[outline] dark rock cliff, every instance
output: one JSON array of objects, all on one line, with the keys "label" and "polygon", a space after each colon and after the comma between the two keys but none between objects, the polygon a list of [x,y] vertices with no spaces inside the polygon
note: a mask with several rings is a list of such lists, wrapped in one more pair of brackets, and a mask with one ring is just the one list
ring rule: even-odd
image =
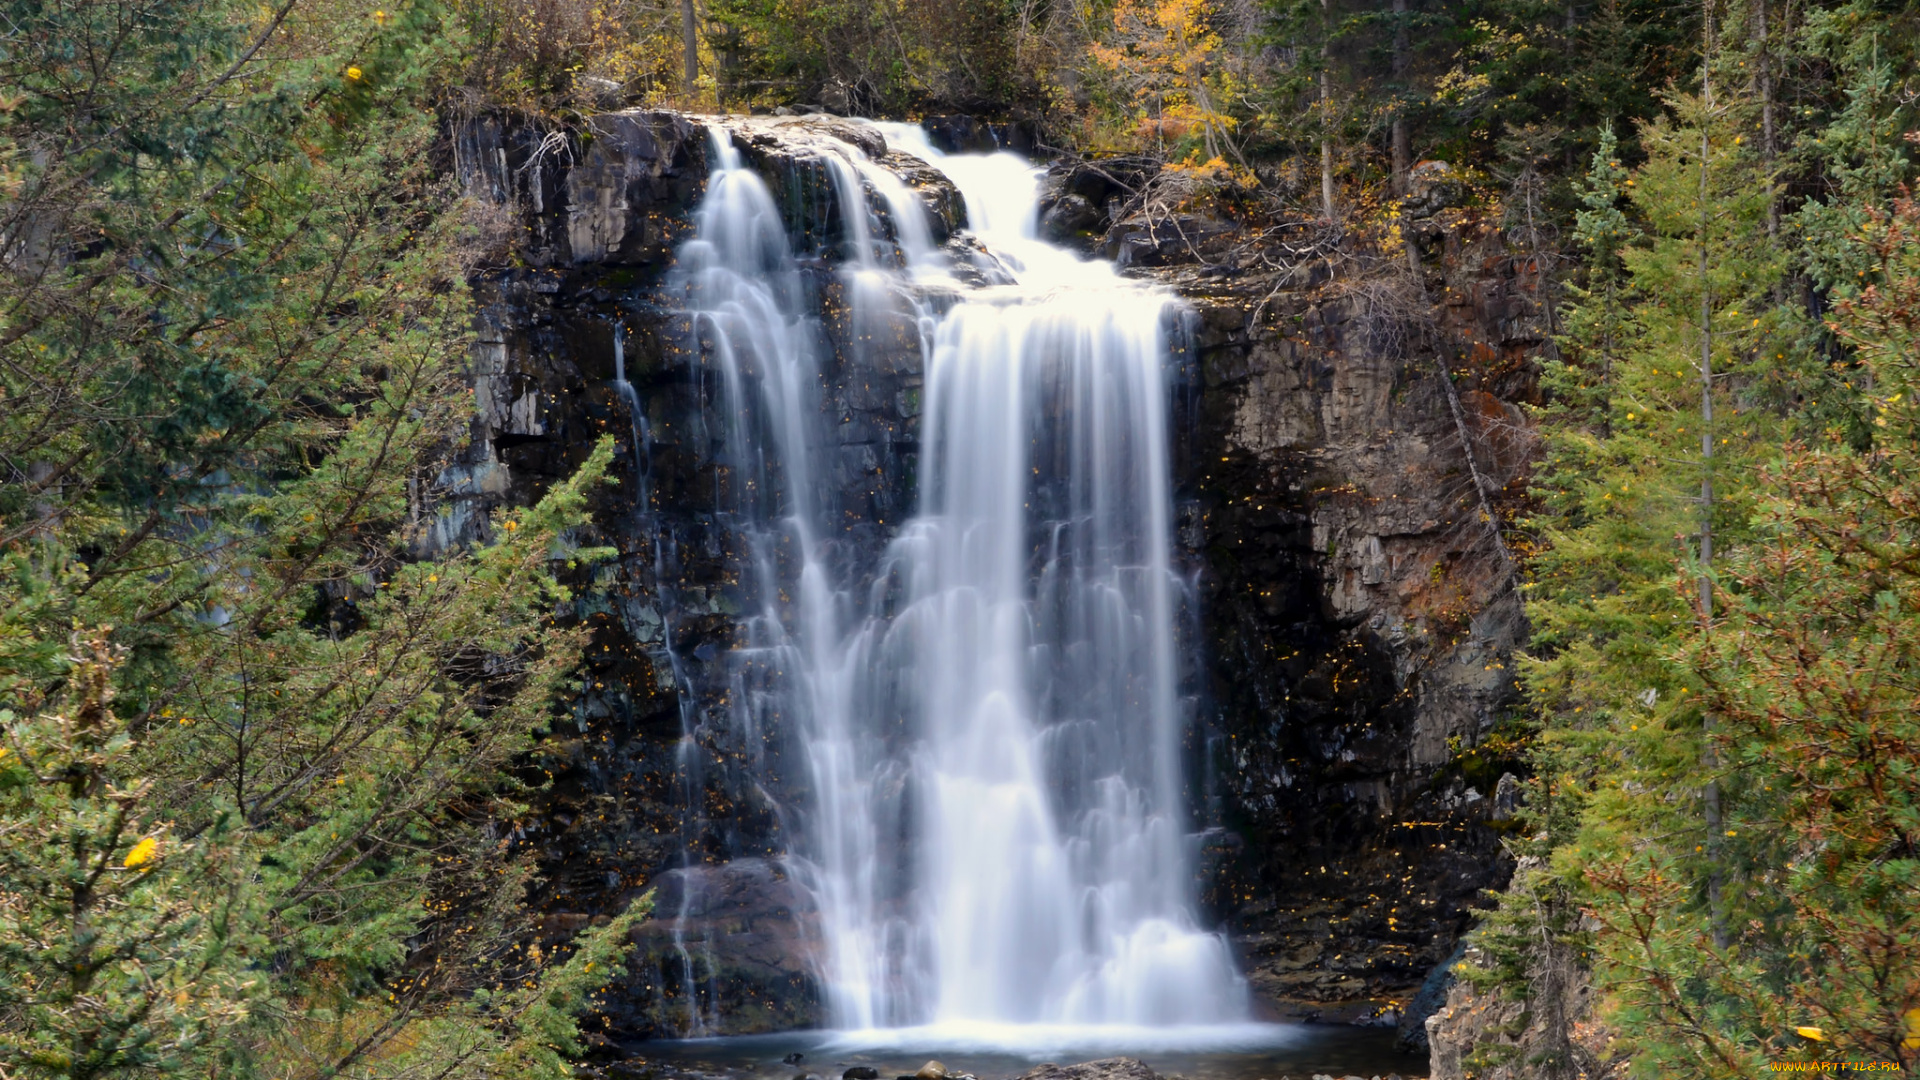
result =
[{"label": "dark rock cliff", "polygon": [[[1168,247],[1098,178],[1059,187],[1079,199],[1055,224],[1179,290],[1195,307],[1188,380],[1177,401],[1181,539],[1202,580],[1205,668],[1194,679],[1205,708],[1192,740],[1194,799],[1207,831],[1202,889],[1209,911],[1231,929],[1255,988],[1276,1007],[1317,1002],[1333,1019],[1364,1011],[1361,1001],[1403,1000],[1453,948],[1478,889],[1501,884],[1498,730],[1513,691],[1509,655],[1524,629],[1466,461],[1469,444],[1497,505],[1526,469],[1529,352],[1546,337],[1536,269],[1442,197],[1410,231],[1425,262],[1386,286],[1329,247],[1323,271],[1250,243],[1232,221],[1192,221],[1200,242]],[[516,833],[547,869],[537,902],[555,943],[653,887],[658,918],[637,932],[631,974],[606,1002],[603,1027],[612,1038],[805,1026],[820,1018],[807,958],[814,930],[806,896],[781,871],[782,806],[807,797],[777,716],[754,711],[755,670],[734,650],[742,607],[740,492],[717,413],[720,389],[669,289],[675,246],[687,237],[709,164],[703,127],[677,115],[633,112],[592,117],[584,139],[490,119],[462,126],[449,141],[495,262],[474,282],[482,313],[472,447],[450,475],[436,543],[482,535],[498,509],[531,499],[605,434],[622,447],[617,486],[602,493],[589,543],[613,546],[619,558],[584,572],[571,616],[592,632],[583,690],[533,761],[554,783]],[[873,335],[847,326],[834,267],[839,211],[808,146],[830,120],[726,120],[782,202],[835,364],[823,374],[833,476],[850,551],[875,549],[910,512],[921,370],[908,326]],[[923,194],[938,236],[957,232],[963,214],[952,188],[899,154],[885,159]],[[1122,187],[1151,166],[1125,161],[1106,171]],[[636,411],[614,381],[617,334]]]},{"label": "dark rock cliff", "polygon": [[[572,613],[591,633],[583,690],[533,763],[554,781],[516,836],[536,851],[547,876],[535,901],[555,942],[653,888],[656,918],[636,932],[629,980],[607,1003],[608,1030],[624,1036],[795,1028],[819,1020],[809,963],[809,902],[781,871],[782,807],[803,799],[778,715],[762,715],[752,690],[763,675],[735,649],[741,613],[757,600],[742,579],[743,521],[759,493],[746,490],[726,430],[722,379],[702,364],[694,327],[670,292],[675,247],[693,234],[690,214],[705,188],[709,148],[705,129],[673,114],[626,113],[592,117],[584,140],[484,120],[457,132],[454,149],[466,186],[508,221],[499,263],[474,281],[482,325],[474,372],[477,415],[470,452],[449,480],[457,496],[442,516],[440,543],[476,534],[496,508],[525,502],[577,464],[598,437],[615,438],[617,486],[601,494],[585,544],[612,546],[620,555],[579,581]],[[814,451],[831,465],[828,484],[852,550],[875,551],[909,510],[920,376],[917,331],[904,320],[852,328],[835,265],[840,212],[809,143],[826,130],[886,150],[870,133],[828,120],[740,124],[735,142],[780,198],[833,365],[822,374],[833,442]],[[925,196],[936,236],[955,232],[962,213],[952,188],[909,158],[896,163]],[[616,384],[616,336],[634,407]]]},{"label": "dark rock cliff", "polygon": [[1215,741],[1206,760],[1222,827],[1209,899],[1234,932],[1255,988],[1290,1012],[1323,1012],[1331,1019],[1406,1012],[1422,979],[1449,955],[1483,889],[1500,887],[1510,869],[1498,840],[1516,790],[1498,739],[1516,691],[1510,658],[1526,628],[1473,472],[1476,465],[1495,520],[1516,508],[1533,443],[1520,403],[1534,393],[1528,355],[1546,339],[1535,268],[1468,217],[1456,215],[1431,227],[1421,282],[1394,261],[1294,287],[1295,272],[1236,269],[1231,232],[1181,265],[1143,270],[1177,288],[1199,312],[1200,389],[1183,492],[1192,540],[1203,549],[1204,625]]}]

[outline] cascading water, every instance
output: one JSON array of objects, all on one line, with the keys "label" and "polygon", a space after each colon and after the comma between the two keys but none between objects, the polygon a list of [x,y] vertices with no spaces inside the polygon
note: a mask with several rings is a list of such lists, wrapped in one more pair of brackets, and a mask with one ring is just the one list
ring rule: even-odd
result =
[{"label": "cascading water", "polygon": [[[654,580],[663,585],[672,578],[667,572],[668,553],[673,549],[670,537],[650,512],[651,499],[648,487],[650,469],[649,434],[638,394],[625,375],[625,324],[617,321],[613,329],[614,388],[629,412],[632,460],[637,484],[634,503],[638,516],[651,532]],[[694,861],[684,839],[693,833],[693,820],[698,811],[699,780],[687,678],[672,644],[673,635],[670,623],[661,639],[673,684],[678,690],[681,733],[676,750],[676,771],[681,784],[681,871],[686,874]],[[697,888],[690,874],[680,892],[680,902],[673,921],[673,939],[679,969],[676,973],[688,1011],[684,1029],[688,1034],[704,1034],[714,1019],[699,1008],[701,978],[696,970],[695,949],[704,949],[705,942],[689,942],[683,932],[689,915],[698,901]],[[710,971],[713,966],[710,955],[701,957]],[[670,613],[676,605],[668,604],[665,609]]]},{"label": "cascading water", "polygon": [[792,808],[790,866],[820,905],[820,971],[833,1024],[845,1030],[921,1026],[1008,1042],[1007,1026],[1212,1026],[1245,1020],[1248,996],[1222,938],[1195,925],[1183,792],[1180,612],[1192,601],[1173,567],[1166,368],[1178,316],[1175,301],[1033,237],[1036,171],[1012,154],[951,157],[934,152],[916,127],[876,125],[892,143],[942,168],[963,192],[992,286],[967,290],[944,271],[953,256],[933,245],[924,206],[905,184],[851,143],[821,137],[821,157],[842,208],[843,282],[858,340],[887,319],[918,326],[926,373],[917,511],[874,567],[850,567],[830,550],[819,469],[821,340],[771,194],[716,126],[713,174],[679,273],[698,348],[723,375],[735,498],[758,605],[745,620],[734,708],[782,716],[803,747],[811,804]]}]

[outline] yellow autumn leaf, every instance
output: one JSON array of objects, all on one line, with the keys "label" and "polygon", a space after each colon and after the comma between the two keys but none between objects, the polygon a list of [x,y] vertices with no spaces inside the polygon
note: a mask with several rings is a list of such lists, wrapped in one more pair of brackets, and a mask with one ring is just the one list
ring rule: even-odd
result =
[{"label": "yellow autumn leaf", "polygon": [[128,853],[123,863],[124,868],[134,869],[153,861],[156,856],[157,848],[157,840],[151,836],[138,842]]},{"label": "yellow autumn leaf", "polygon": [[1807,1026],[1800,1026],[1795,1029],[1797,1034],[1809,1040],[1823,1042],[1827,1041],[1822,1028]]}]

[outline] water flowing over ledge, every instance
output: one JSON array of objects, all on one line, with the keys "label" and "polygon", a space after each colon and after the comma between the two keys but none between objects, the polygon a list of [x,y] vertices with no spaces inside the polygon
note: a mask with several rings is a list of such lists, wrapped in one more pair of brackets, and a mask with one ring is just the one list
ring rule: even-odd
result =
[{"label": "water flowing over ledge", "polygon": [[[1180,747],[1192,708],[1180,684],[1192,593],[1172,564],[1167,363],[1171,337],[1184,331],[1177,300],[1035,239],[1038,170],[1011,154],[947,156],[906,125],[865,125],[850,137],[822,129],[813,163],[837,204],[839,229],[795,236],[774,191],[744,160],[738,122],[710,128],[712,173],[670,289],[690,314],[688,348],[720,375],[734,523],[749,539],[745,575],[758,602],[743,616],[733,703],[748,731],[774,716],[792,725],[803,745],[810,795],[785,808],[792,838],[785,864],[818,908],[817,968],[833,1027],[872,1034],[903,1028],[984,1043],[1136,1040],[1147,1030],[1191,1028],[1188,1039],[1244,1037],[1249,998],[1223,938],[1196,924]],[[814,462],[822,437],[820,330],[797,265],[832,251],[857,342],[909,332],[926,370],[917,510],[873,567],[850,565],[829,515],[832,476]],[[877,158],[881,137],[947,173],[964,196],[975,244],[935,246],[931,207]],[[696,902],[692,885],[682,891],[682,916]],[[787,202],[820,194],[789,186]]]}]

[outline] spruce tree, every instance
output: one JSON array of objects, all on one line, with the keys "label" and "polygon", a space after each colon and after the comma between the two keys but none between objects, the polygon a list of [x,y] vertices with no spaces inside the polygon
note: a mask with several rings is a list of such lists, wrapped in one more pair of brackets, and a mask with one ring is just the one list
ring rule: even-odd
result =
[{"label": "spruce tree", "polygon": [[[1903,198],[1861,208],[1865,227],[1852,237],[1869,272],[1839,297],[1831,327],[1864,374],[1860,405],[1871,417],[1872,445],[1862,450],[1841,427],[1789,444],[1783,459],[1768,469],[1753,541],[1728,559],[1728,610],[1713,632],[1687,652],[1722,727],[1716,740],[1729,769],[1743,778],[1729,803],[1728,862],[1748,869],[1739,902],[1751,912],[1732,954],[1703,969],[1720,1001],[1713,1023],[1760,1041],[1769,1057],[1920,1063],[1920,722],[1919,537],[1913,512],[1920,486],[1920,209]],[[1711,1030],[1690,1036],[1698,1044],[1737,1039]]]},{"label": "spruce tree", "polygon": [[[1543,548],[1532,564],[1528,612],[1537,631],[1525,676],[1531,698],[1548,722],[1541,740],[1542,781],[1557,784],[1557,801],[1583,807],[1577,828],[1551,851],[1552,874],[1600,924],[1591,939],[1599,983],[1616,1009],[1611,1019],[1649,1067],[1709,1077],[1750,1063],[1751,1046],[1736,1041],[1700,1055],[1675,1034],[1717,1007],[1699,977],[1715,950],[1716,927],[1746,911],[1718,900],[1723,829],[1712,808],[1715,781],[1700,684],[1680,654],[1710,626],[1711,546],[1740,541],[1754,501],[1753,467],[1773,440],[1779,421],[1753,406],[1751,388],[1768,373],[1760,349],[1776,320],[1764,308],[1781,263],[1765,237],[1768,184],[1746,139],[1744,110],[1701,94],[1672,97],[1671,114],[1641,128],[1649,161],[1626,177],[1610,154],[1596,157],[1580,229],[1596,261],[1569,317],[1568,363],[1554,370],[1561,403],[1544,417],[1551,434],[1536,526]],[[1613,193],[1624,192],[1639,230],[1630,237]]]},{"label": "spruce tree", "polygon": [[499,838],[522,809],[511,766],[531,749],[576,656],[577,636],[556,627],[555,559],[593,559],[571,540],[610,451],[581,447],[581,472],[534,507],[481,522],[470,545],[438,550],[426,540],[471,408],[464,377],[469,340],[458,193],[430,168],[432,85],[450,73],[456,43],[432,4],[375,11],[295,0],[268,11],[226,0],[9,6],[0,119],[0,471],[0,837],[0,1072],[19,1077],[400,1075],[429,1061],[440,1076],[564,1075],[574,1009],[605,974],[631,915],[590,936],[569,962],[515,951],[530,860]]}]

